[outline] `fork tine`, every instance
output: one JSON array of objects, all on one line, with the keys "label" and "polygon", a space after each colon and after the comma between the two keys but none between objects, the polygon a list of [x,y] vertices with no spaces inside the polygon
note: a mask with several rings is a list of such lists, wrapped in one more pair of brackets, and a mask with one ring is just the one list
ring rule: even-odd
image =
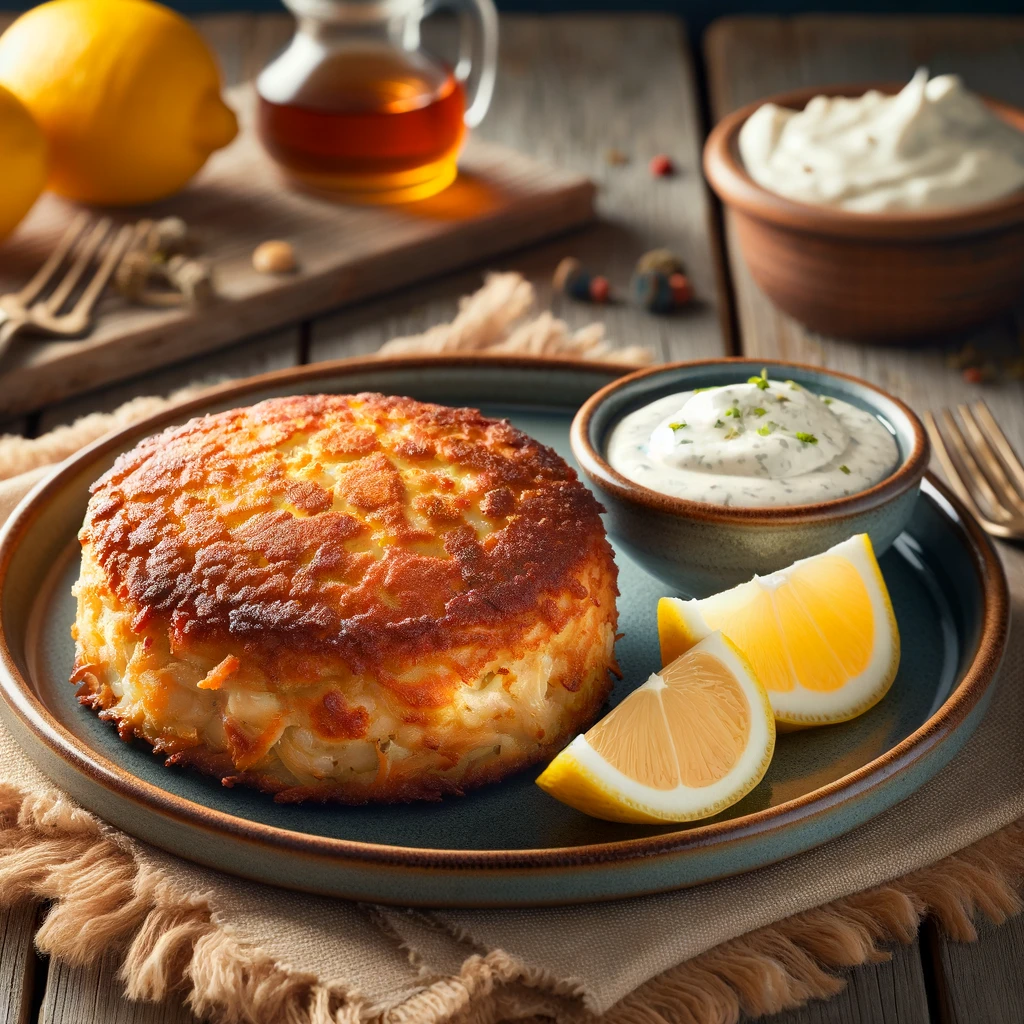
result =
[{"label": "fork tine", "polygon": [[969,407],[962,403],[957,408],[966,433],[966,439],[972,455],[996,497],[997,502],[1012,515],[1015,511],[1024,514],[1024,505],[1007,475],[999,458],[980,429]]},{"label": "fork tine", "polygon": [[964,475],[956,462],[932,412],[927,410],[924,414],[925,426],[939,461],[950,483],[959,496],[967,505],[975,516],[981,517],[983,513],[965,484]]},{"label": "fork tine", "polygon": [[950,484],[978,520],[985,521],[987,518],[964,483],[964,478],[959,468],[954,461],[933,415],[930,411],[925,411],[924,417],[925,426],[936,454]]},{"label": "fork tine", "polygon": [[26,307],[33,303],[44,290],[71,250],[81,237],[90,221],[90,215],[83,210],[69,224],[57,246],[30,280],[16,295],[17,300]]},{"label": "fork tine", "polygon": [[77,250],[74,261],[52,294],[40,304],[45,312],[52,317],[56,316],[76,286],[82,275],[92,262],[104,239],[110,231],[113,222],[108,216],[98,222],[88,236],[84,244]]},{"label": "fork tine", "polygon": [[966,438],[950,410],[944,409],[942,413],[943,426],[956,460],[965,469],[962,475],[964,486],[971,492],[976,504],[989,507],[991,513],[988,518],[1000,521],[1005,521],[1013,518],[1013,513],[1004,506],[990,484]]},{"label": "fork tine", "polygon": [[1002,461],[1004,467],[1016,486],[1019,495],[1024,499],[1024,467],[1009,441],[984,401],[979,401],[974,404],[973,413],[975,419]]},{"label": "fork tine", "polygon": [[123,225],[110,244],[98,269],[68,315],[86,321],[111,276],[130,246],[137,240],[137,228],[130,225]]}]

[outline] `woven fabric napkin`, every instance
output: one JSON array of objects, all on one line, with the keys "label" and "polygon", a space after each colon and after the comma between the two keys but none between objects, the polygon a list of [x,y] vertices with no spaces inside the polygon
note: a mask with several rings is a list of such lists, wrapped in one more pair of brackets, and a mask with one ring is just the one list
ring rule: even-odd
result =
[{"label": "woven fabric napkin", "polygon": [[[873,959],[882,941],[912,938],[922,914],[933,912],[960,938],[971,937],[970,913],[979,905],[997,920],[1020,909],[1014,886],[1024,864],[1024,757],[1024,641],[1014,632],[988,714],[965,749],[936,778],[903,803],[841,839],[775,866],[680,892],[599,905],[546,909],[415,912],[305,895],[246,882],[177,859],[108,828],[53,789],[0,726],[0,904],[44,898],[54,903],[36,939],[42,950],[81,963],[116,948],[124,957],[123,979],[134,998],[161,999],[177,988],[202,1017],[260,1024],[339,1024],[366,1020],[402,1024],[473,1024],[540,1017],[571,1023],[600,1019],[618,1024],[727,1024],[746,1014],[773,1012],[842,987],[832,969]],[[65,456],[114,421],[117,426],[165,404],[163,399],[143,399],[106,421],[94,417],[36,442],[0,441],[0,521],[51,467],[34,463]],[[1024,551],[1002,548],[1017,617],[1024,602]],[[28,471],[11,478],[11,466]]]}]

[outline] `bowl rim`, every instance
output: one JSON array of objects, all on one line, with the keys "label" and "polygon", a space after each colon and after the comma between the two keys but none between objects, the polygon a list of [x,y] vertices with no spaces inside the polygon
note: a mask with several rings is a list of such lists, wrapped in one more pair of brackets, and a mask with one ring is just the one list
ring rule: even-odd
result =
[{"label": "bowl rim", "polygon": [[[744,167],[738,151],[738,133],[747,119],[766,102],[801,110],[814,96],[859,96],[871,89],[893,94],[907,83],[870,81],[866,82],[806,87],[773,94],[743,106],[721,118],[706,139],[703,152],[703,169],[709,184],[722,202],[748,215],[790,229],[813,233],[883,241],[892,239],[919,240],[978,233],[1005,228],[1024,220],[1024,189],[989,202],[943,211],[912,211],[864,213],[797,201],[773,192],[756,183]],[[1024,108],[978,94],[995,113],[1024,132]]]},{"label": "bowl rim", "polygon": [[[904,402],[873,384],[855,376],[817,366],[789,361],[746,357],[726,357],[716,359],[667,363],[639,370],[613,381],[591,396],[579,409],[570,428],[570,444],[582,470],[602,491],[617,499],[660,513],[702,522],[749,526],[801,525],[827,518],[837,520],[853,517],[881,506],[918,484],[927,470],[931,453],[928,435],[920,419]],[[677,370],[733,365],[738,368],[783,368],[847,381],[876,394],[899,409],[910,425],[914,437],[911,449],[893,472],[873,486],[854,494],[811,504],[763,507],[724,506],[669,496],[630,480],[612,467],[591,440],[591,424],[599,408],[613,395],[635,382]]]}]

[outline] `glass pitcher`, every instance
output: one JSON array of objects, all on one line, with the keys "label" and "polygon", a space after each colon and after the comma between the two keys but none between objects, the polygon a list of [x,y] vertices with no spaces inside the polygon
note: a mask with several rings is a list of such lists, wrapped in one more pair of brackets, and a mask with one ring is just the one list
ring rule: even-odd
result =
[{"label": "glass pitcher", "polygon": [[[297,19],[297,31],[286,49],[262,71],[257,80],[259,135],[265,147],[286,174],[304,184],[368,202],[398,202],[424,198],[445,189],[457,176],[457,158],[467,129],[481,122],[493,93],[497,52],[497,13],[491,0],[322,0],[284,0]],[[443,6],[459,12],[459,58],[453,70],[421,50],[420,23],[426,15]]]}]

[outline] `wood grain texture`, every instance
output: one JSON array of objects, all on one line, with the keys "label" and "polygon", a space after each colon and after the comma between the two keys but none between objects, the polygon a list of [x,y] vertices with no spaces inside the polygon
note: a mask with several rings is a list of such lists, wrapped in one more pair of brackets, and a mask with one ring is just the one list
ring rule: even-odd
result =
[{"label": "wood grain texture", "polygon": [[35,956],[33,946],[33,938],[36,925],[37,905],[29,903],[0,911],[0,1024],[29,1024],[33,990]]},{"label": "wood grain texture", "polygon": [[710,97],[716,118],[737,107],[783,89],[882,79],[906,81],[919,66],[927,66],[932,74],[959,73],[970,89],[1024,106],[1024,78],[1020,73],[1024,39],[1024,17],[890,17],[806,15],[793,17],[740,17],[720,19],[709,28],[704,41]]},{"label": "wood grain texture", "polygon": [[1017,916],[999,927],[979,921],[979,940],[974,943],[959,943],[948,940],[930,926],[924,932],[924,941],[937,966],[937,1024],[1016,1024],[1024,1019],[1024,975],[1020,969],[1024,959],[1024,919]]},{"label": "wood grain texture", "polygon": [[[718,279],[710,245],[707,199],[700,172],[701,121],[684,27],[676,18],[648,15],[620,16],[503,17],[498,83],[492,108],[476,135],[526,153],[546,163],[586,175],[598,184],[599,224],[485,265],[496,269],[518,269],[536,285],[539,308],[550,308],[574,328],[601,319],[613,343],[650,345],[660,359],[684,359],[723,353]],[[312,359],[368,353],[396,334],[412,333],[454,316],[459,296],[476,289],[481,281],[482,267],[317,321],[313,330]],[[672,316],[652,316],[626,303],[596,306],[552,294],[549,278],[561,257],[575,255],[595,272],[607,275],[618,294],[624,294],[636,259],[645,249],[671,247],[685,262],[699,301]],[[663,152],[671,156],[678,171],[672,178],[652,179],[648,167],[650,157]],[[605,157],[612,146],[630,155],[629,164],[612,167]]]},{"label": "wood grain texture", "polygon": [[71,967],[56,961],[51,962],[46,991],[39,1017],[39,1024],[197,1024],[197,1019],[178,1000],[169,1000],[159,1004],[129,1001],[123,994],[123,986],[117,975],[117,958],[108,958],[97,964],[86,968]]},{"label": "wood grain texture", "polygon": [[838,995],[827,1001],[813,1001],[801,1009],[761,1018],[761,1024],[930,1024],[928,1000],[921,968],[920,950],[916,941],[910,945],[893,947],[891,960],[849,972],[847,986]]},{"label": "wood grain texture", "polygon": [[[815,17],[745,18],[723,20],[711,28],[706,43],[710,99],[716,117],[764,95],[807,85],[887,78],[908,78],[918,64],[927,63],[933,72],[960,71],[972,88],[1012,102],[1024,103],[1024,19]],[[984,398],[1019,451],[1024,452],[1024,384],[1005,375],[986,385],[968,384],[949,359],[966,341],[995,362],[1020,355],[1021,317],[1009,316],[939,347],[869,347],[813,334],[776,310],[751,281],[726,216],[728,256],[744,353],[823,365],[869,379],[906,400],[918,412]],[[944,1008],[943,1024],[981,1024],[1024,1020],[1024,986],[1020,982],[1021,924],[1015,923],[998,930],[986,929],[977,945],[961,946],[933,936],[923,947]],[[861,1020],[833,1002],[823,1005],[821,1021]],[[1024,572],[1024,559],[1019,550],[1001,547],[1010,574]],[[876,984],[882,967],[865,967],[851,974],[860,986]],[[776,1024],[804,1024],[800,1015],[781,1015]],[[888,1014],[867,1019],[890,1022],[903,1020],[892,1007]],[[907,967],[917,988],[921,966],[911,959]]]},{"label": "wood grain texture", "polygon": [[209,355],[185,359],[155,372],[84,393],[46,407],[37,418],[36,431],[42,433],[92,412],[112,410],[135,397],[145,395],[165,395],[191,384],[213,384],[225,380],[250,376],[296,365],[300,360],[301,345],[300,332],[296,327],[249,339]]},{"label": "wood grain texture", "polygon": [[[132,306],[110,292],[98,306],[95,329],[82,341],[21,341],[0,359],[0,409],[9,414],[35,408],[81,389],[125,377],[162,364],[169,346],[180,357],[212,350],[253,333],[297,321],[338,306],[509,250],[589,221],[593,212],[593,186],[581,174],[545,166],[503,147],[471,139],[463,155],[459,180],[442,194],[415,204],[386,207],[348,205],[284,186],[252,130],[256,98],[249,83],[231,89],[228,99],[240,114],[242,129],[234,144],[215,154],[184,192],[162,203],[113,213],[115,220],[178,215],[192,225],[201,253],[214,264],[219,301],[203,309],[149,309]],[[60,236],[76,208],[52,195],[44,195],[12,238],[0,250],[0,293],[16,290],[33,273]],[[232,38],[232,20],[221,16],[204,26],[211,43],[225,50],[224,64],[232,78],[246,79],[264,64],[288,34],[287,19],[240,19],[238,39]],[[251,252],[262,240],[283,237],[295,244],[300,271],[276,277],[256,273],[251,266]]]}]

